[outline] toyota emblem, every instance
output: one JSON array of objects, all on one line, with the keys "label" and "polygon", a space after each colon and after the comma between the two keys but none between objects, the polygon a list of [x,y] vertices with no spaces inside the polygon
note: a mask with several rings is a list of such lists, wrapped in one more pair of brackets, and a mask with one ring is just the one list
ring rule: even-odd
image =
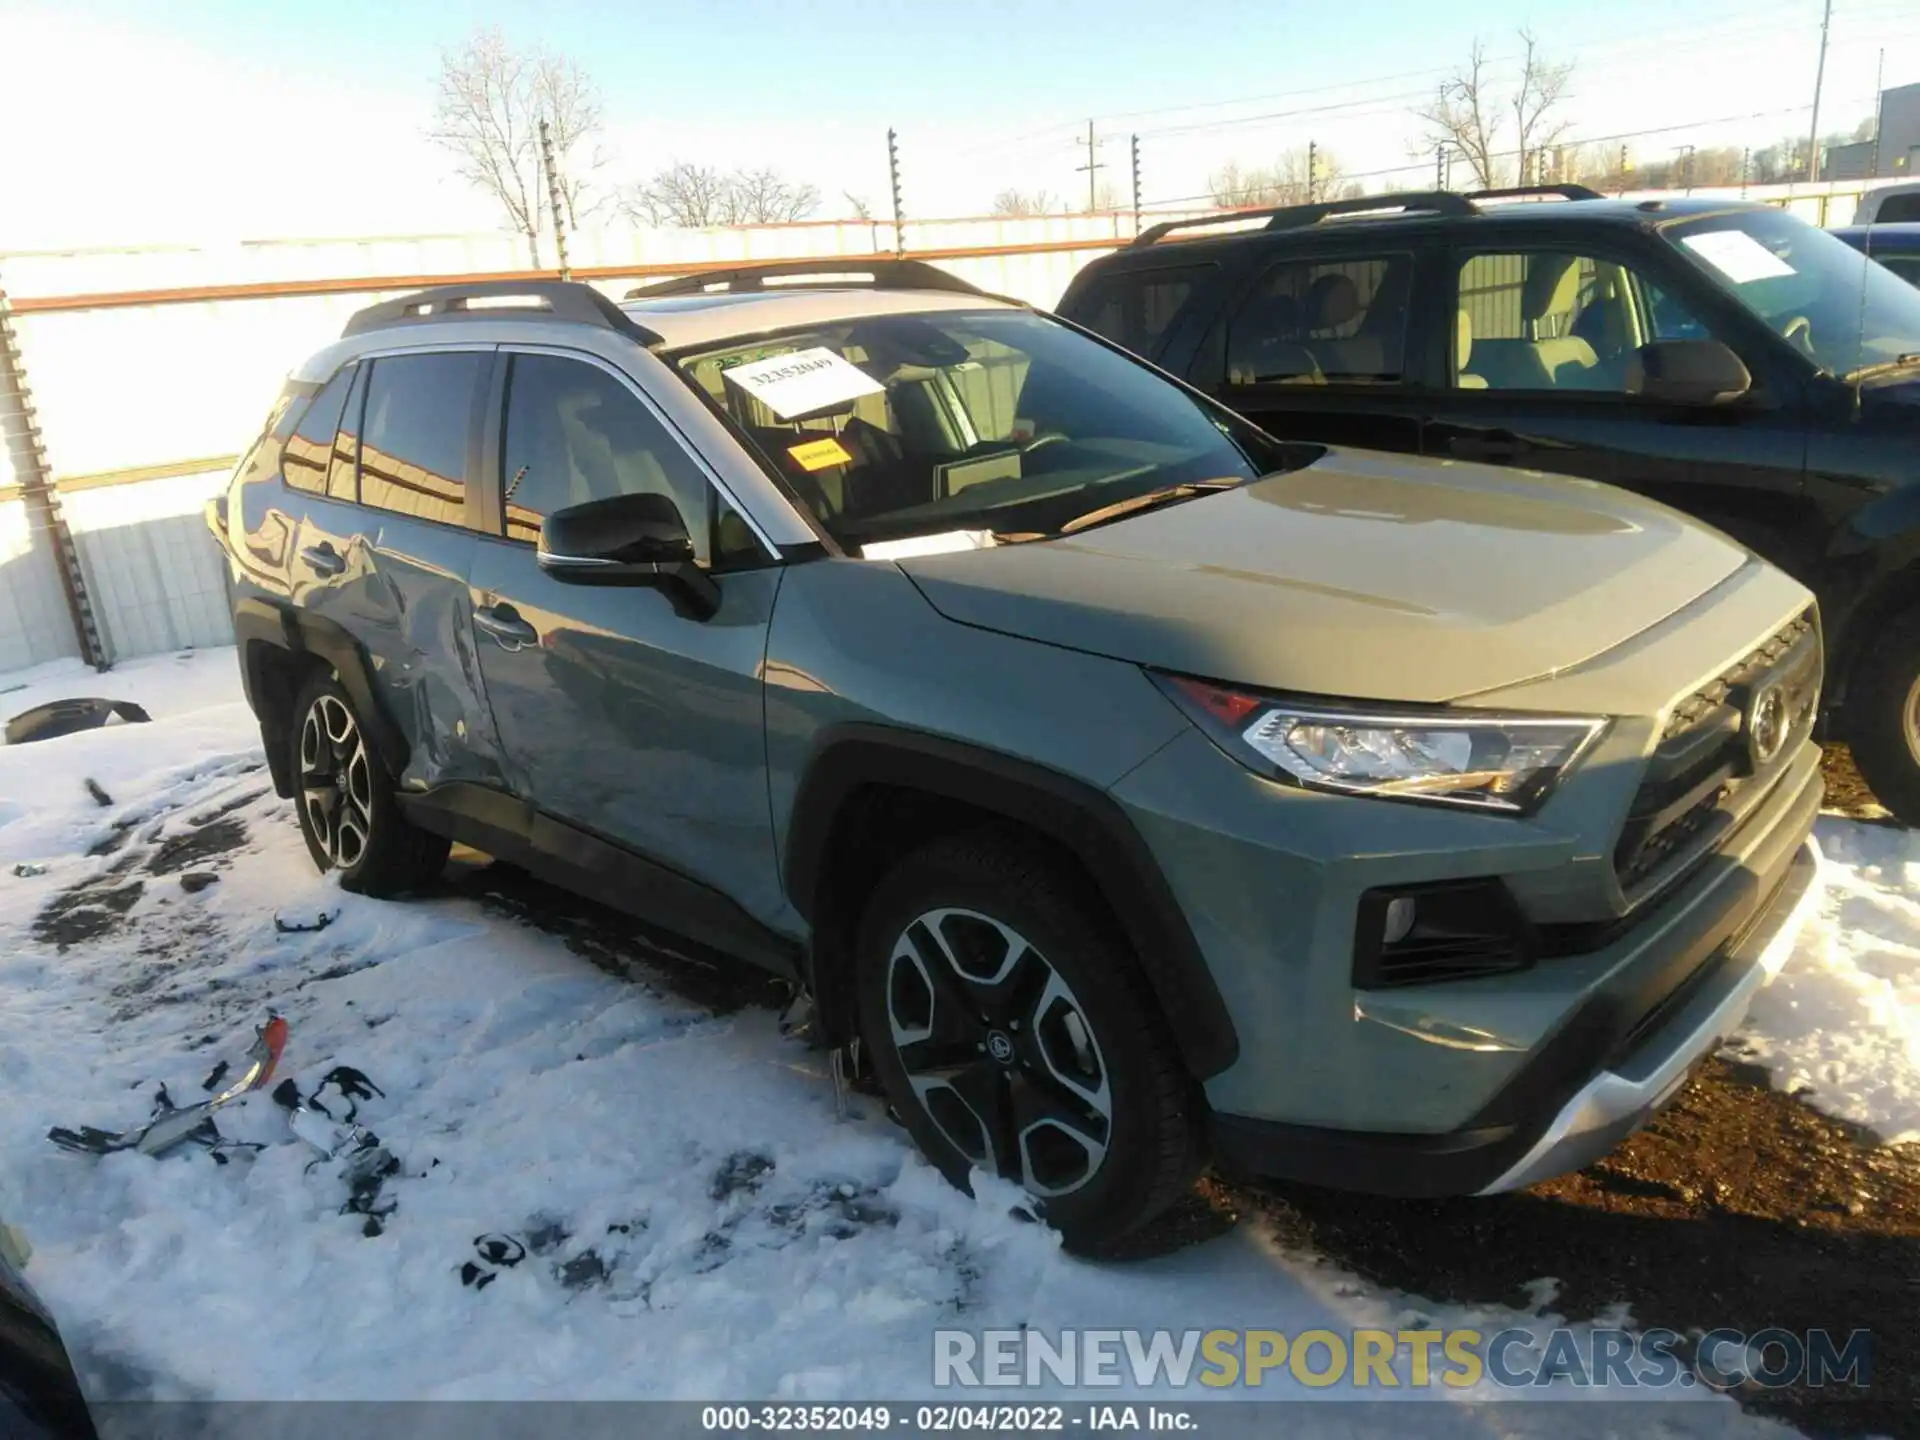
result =
[{"label": "toyota emblem", "polygon": [[1749,755],[1755,770],[1763,768],[1779,757],[1786,745],[1791,725],[1785,696],[1777,685],[1769,685],[1756,690],[1748,705],[1745,720]]}]

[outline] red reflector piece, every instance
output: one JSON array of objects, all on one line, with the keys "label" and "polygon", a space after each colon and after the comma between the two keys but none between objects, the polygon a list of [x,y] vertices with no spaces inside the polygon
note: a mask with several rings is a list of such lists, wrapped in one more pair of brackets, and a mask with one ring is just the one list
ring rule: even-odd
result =
[{"label": "red reflector piece", "polygon": [[1255,698],[1227,690],[1188,677],[1169,677],[1191,700],[1215,718],[1230,726],[1235,726],[1262,707],[1263,702]]}]

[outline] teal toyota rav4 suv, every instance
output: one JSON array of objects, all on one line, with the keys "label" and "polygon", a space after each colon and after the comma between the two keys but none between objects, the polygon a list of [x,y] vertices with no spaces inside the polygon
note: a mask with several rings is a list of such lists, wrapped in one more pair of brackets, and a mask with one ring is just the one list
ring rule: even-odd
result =
[{"label": "teal toyota rav4 suv", "polygon": [[1785,954],[1813,898],[1821,633],[1808,591],[1726,538],[1650,501],[1588,481],[1280,441],[1089,333],[909,261],[766,266],[647,287],[623,303],[552,281],[448,287],[373,306],[298,370],[210,518],[230,560],[241,665],[279,792],[292,799],[314,859],[350,889],[387,896],[429,880],[455,838],[788,978],[813,1004],[815,1035],[874,1074],[926,1156],[961,1184],[977,1166],[1023,1184],[1073,1244],[1102,1245],[1150,1220],[1210,1157],[1239,1171],[1411,1196],[1510,1189],[1591,1161],[1644,1121],[1733,1026]]}]

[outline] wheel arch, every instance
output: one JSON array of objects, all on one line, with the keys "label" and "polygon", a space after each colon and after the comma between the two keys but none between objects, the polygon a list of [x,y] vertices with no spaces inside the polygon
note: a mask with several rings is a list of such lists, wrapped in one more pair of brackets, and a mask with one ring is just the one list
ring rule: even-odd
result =
[{"label": "wheel arch", "polygon": [[1098,787],[1040,765],[981,747],[885,726],[857,723],[831,727],[818,738],[795,795],[784,847],[784,876],[790,900],[812,929],[807,973],[826,1040],[835,1044],[854,1036],[851,949],[864,898],[883,871],[914,847],[969,821],[1011,823],[1041,837],[1078,867],[1125,931],[1191,1074],[1202,1080],[1227,1068],[1238,1056],[1237,1032],[1189,926],[1150,850],[1119,804]]},{"label": "wheel arch", "polygon": [[1852,611],[1828,661],[1828,700],[1838,719],[1834,738],[1846,739],[1850,728],[1847,713],[1848,700],[1860,691],[1859,672],[1872,656],[1888,628],[1908,616],[1920,616],[1920,558],[1915,558],[1880,581]]},{"label": "wheel arch", "polygon": [[234,628],[240,659],[244,693],[258,720],[276,793],[289,798],[295,789],[284,741],[293,724],[293,707],[301,685],[315,666],[332,668],[350,698],[368,736],[391,774],[403,772],[410,752],[404,735],[380,706],[372,684],[370,663],[363,647],[340,624],[285,605],[244,598],[235,607]]}]

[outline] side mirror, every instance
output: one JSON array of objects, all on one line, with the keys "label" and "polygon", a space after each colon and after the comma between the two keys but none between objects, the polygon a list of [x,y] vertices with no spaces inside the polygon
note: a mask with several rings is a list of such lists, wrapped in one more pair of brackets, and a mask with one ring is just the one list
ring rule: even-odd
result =
[{"label": "side mirror", "polygon": [[683,617],[705,620],[718,610],[722,593],[712,578],[696,564],[694,547],[679,509],[669,497],[656,493],[630,493],[593,501],[552,512],[543,521],[537,559],[541,569],[558,581],[572,584],[610,586],[646,586],[663,590]]},{"label": "side mirror", "polygon": [[1655,341],[1641,347],[1629,369],[1626,389],[1649,399],[1673,404],[1709,406],[1730,401],[1748,393],[1752,385],[1751,375],[1739,357],[1721,341],[1710,339],[1676,339]]}]

